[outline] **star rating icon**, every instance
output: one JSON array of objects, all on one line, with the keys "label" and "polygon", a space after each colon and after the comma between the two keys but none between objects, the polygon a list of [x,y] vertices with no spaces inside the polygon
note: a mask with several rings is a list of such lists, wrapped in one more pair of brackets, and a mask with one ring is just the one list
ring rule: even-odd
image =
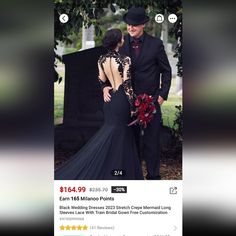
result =
[{"label": "star rating icon", "polygon": [[84,230],[88,230],[88,226],[86,225],[76,225],[78,226],[72,225],[73,226],[68,225],[64,226],[65,225],[62,225],[58,228],[61,228],[59,229],[63,231],[64,230],[70,231],[68,230],[81,230],[79,231]]},{"label": "star rating icon", "polygon": [[83,230],[87,230],[88,228],[88,226],[84,225],[83,228]]}]

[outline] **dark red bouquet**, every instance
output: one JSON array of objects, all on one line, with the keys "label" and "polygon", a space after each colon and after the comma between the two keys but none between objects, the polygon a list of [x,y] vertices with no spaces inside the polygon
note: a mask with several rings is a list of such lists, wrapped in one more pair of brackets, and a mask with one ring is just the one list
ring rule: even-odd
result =
[{"label": "dark red bouquet", "polygon": [[136,119],[127,126],[130,126],[136,124],[140,125],[142,131],[146,128],[148,123],[152,120],[155,113],[156,113],[156,109],[154,104],[153,97],[144,93],[137,96],[134,103],[135,109],[135,110],[132,115],[136,117]]}]

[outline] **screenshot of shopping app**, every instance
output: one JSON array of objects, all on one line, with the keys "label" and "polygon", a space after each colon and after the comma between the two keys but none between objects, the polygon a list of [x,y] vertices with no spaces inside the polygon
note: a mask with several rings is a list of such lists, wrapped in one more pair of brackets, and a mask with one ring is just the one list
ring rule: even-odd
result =
[{"label": "screenshot of shopping app", "polygon": [[182,235],[182,130],[183,126],[182,89],[182,2],[154,3],[150,0],[132,5],[127,1],[115,1],[111,4],[104,1],[80,1],[55,1],[55,75],[54,96],[55,150],[54,213],[54,231],[56,236],[167,236]]}]

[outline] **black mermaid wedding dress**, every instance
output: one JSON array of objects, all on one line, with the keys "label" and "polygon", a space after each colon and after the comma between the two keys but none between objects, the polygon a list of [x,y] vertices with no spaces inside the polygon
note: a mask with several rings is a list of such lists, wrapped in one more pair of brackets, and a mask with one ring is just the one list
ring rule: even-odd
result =
[{"label": "black mermaid wedding dress", "polygon": [[[109,80],[105,72],[107,67],[106,63],[110,63],[109,68],[113,71],[111,84],[114,89],[116,84],[120,84],[117,88],[110,91],[111,101],[104,103],[104,116],[105,120],[104,124],[100,129],[88,142],[85,146],[60,168],[55,171],[55,179],[58,180],[139,180],[143,179],[137,148],[133,133],[132,128],[127,125],[130,121],[130,110],[132,106],[133,91],[131,85],[129,69],[130,65],[130,61],[125,57],[114,51],[101,56],[98,63],[99,67],[99,80],[103,88]],[[117,70],[118,74],[113,72]]]}]

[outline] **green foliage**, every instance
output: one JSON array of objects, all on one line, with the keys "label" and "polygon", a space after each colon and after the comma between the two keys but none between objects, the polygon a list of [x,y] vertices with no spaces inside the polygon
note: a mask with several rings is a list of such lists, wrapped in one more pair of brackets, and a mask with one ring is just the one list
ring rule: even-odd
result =
[{"label": "green foliage", "polygon": [[182,10],[179,10],[179,11],[174,14],[176,14],[178,18],[172,29],[170,31],[170,36],[173,36],[178,40],[177,43],[175,50],[175,55],[173,56],[178,58],[177,69],[178,67],[178,76],[182,77],[183,73],[182,58]]},{"label": "green foliage", "polygon": [[[171,142],[164,143],[163,140],[165,140],[165,136],[163,136],[162,142],[161,149],[161,154],[162,158],[169,159],[167,158],[173,159],[173,158],[181,160],[182,158],[182,152],[183,132],[183,115],[182,106],[180,105],[174,107],[178,110],[175,113],[175,119],[173,125],[174,126],[168,127],[169,126],[164,126],[164,130],[172,137],[168,140]],[[172,110],[172,113],[174,113],[174,110]]]},{"label": "green foliage", "polygon": [[180,157],[182,158],[182,152],[183,134],[183,114],[182,107],[180,104],[179,106],[175,106],[177,110],[176,113],[176,118],[174,122],[174,126],[172,128],[172,137],[173,137],[171,150],[170,151],[171,156],[173,156],[177,158]]},{"label": "green foliage", "polygon": [[[91,0],[55,0],[55,9],[54,13],[55,25],[55,49],[56,47],[56,40],[61,41],[68,45],[73,44],[73,35],[78,36],[80,31],[83,25],[87,26],[94,25],[95,29],[96,36],[95,40],[97,45],[101,45],[101,37],[105,30],[107,30],[107,26],[102,25],[100,20],[103,15],[104,17],[104,9],[110,8],[113,13],[116,13],[117,6],[121,8],[126,10],[132,6],[141,6],[145,8],[151,18],[154,18],[157,13],[165,14],[165,10],[169,13],[174,13],[178,15],[178,21],[174,25],[174,26],[169,33],[176,39],[177,43],[175,56],[178,57],[178,75],[182,76],[182,5],[181,0],[158,0],[160,1],[152,0],[101,0],[97,1]],[[155,24],[147,23],[147,29],[151,34],[156,36],[160,36],[161,29],[159,25]],[[59,16],[63,13],[69,14],[69,20],[66,24],[62,24],[59,20]],[[113,21],[112,27],[116,27],[116,22]],[[59,81],[58,80],[55,73],[55,81]],[[125,28],[122,24],[119,27]],[[77,49],[80,45],[76,44]],[[117,17],[122,17],[118,15]]]},{"label": "green foliage", "polygon": [[182,106],[180,105],[174,107],[177,109],[175,116],[176,114],[176,119],[174,120],[173,131],[173,135],[177,138],[178,138],[179,141],[182,141],[183,139],[183,113]]},{"label": "green foliage", "polygon": [[[162,122],[164,126],[167,126],[171,128],[171,129],[174,128],[176,129],[176,125],[174,125],[174,123],[176,119],[176,111],[175,106],[181,105],[182,103],[182,97],[179,96],[174,94],[169,94],[167,102],[166,100],[161,107],[162,115]],[[175,85],[173,82],[171,85],[172,88],[176,86]]]},{"label": "green foliage", "polygon": [[97,24],[99,25],[101,32],[101,34],[95,36],[95,45],[98,46],[99,46],[103,43],[101,42],[104,34],[107,30],[107,29],[112,28],[119,28],[123,33],[126,29],[126,26],[124,22],[122,21],[122,17],[120,14],[114,15],[106,15],[104,11],[103,15],[101,15],[100,19],[97,20]]}]

